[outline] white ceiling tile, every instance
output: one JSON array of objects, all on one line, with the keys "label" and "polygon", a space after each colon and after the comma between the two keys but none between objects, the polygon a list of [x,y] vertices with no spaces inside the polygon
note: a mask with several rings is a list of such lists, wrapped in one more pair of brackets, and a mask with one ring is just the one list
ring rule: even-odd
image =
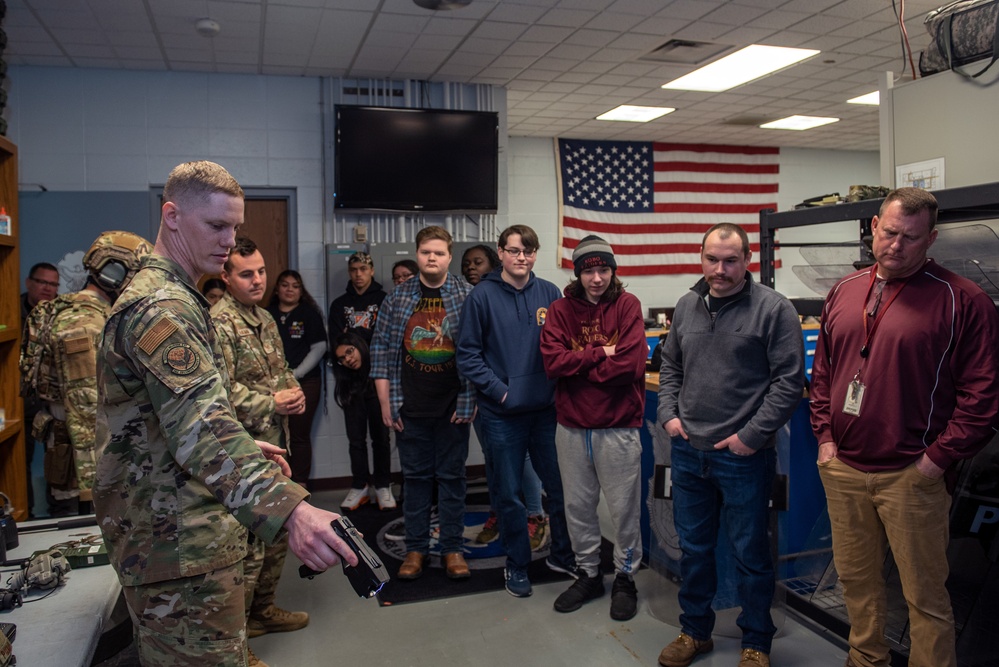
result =
[{"label": "white ceiling tile", "polygon": [[[844,118],[833,133],[784,133],[786,145],[831,147],[837,134],[850,136],[851,146],[877,150],[877,113],[845,108],[843,97],[873,89],[883,69],[901,69],[902,61],[894,15],[887,3],[855,0],[480,0],[459,11],[430,13],[409,0],[207,0],[90,0],[67,6],[67,0],[29,0],[8,0],[6,58],[11,64],[190,71],[264,73],[298,76],[342,76],[488,83],[506,87],[511,133],[543,137],[560,131],[593,138],[648,137],[650,132],[702,141],[773,142],[774,133],[723,124],[734,115],[794,112],[825,113]],[[689,66],[641,61],[636,58],[674,37],[734,44],[761,43],[818,48],[824,53],[808,62],[721,94],[663,91],[660,84],[689,71]],[[613,103],[674,105],[679,111],[655,123],[637,126],[591,120]],[[916,52],[928,42],[921,18],[938,0],[906,0],[906,14],[912,47]],[[208,41],[195,33],[194,22],[207,15],[223,24],[220,35]],[[545,118],[531,118],[541,110]]]},{"label": "white ceiling tile", "polygon": [[578,28],[583,26],[600,14],[599,12],[588,10],[584,10],[553,8],[537,19],[536,24]]},{"label": "white ceiling tile", "polygon": [[767,10],[763,8],[747,6],[734,3],[728,3],[718,7],[710,12],[699,18],[703,20],[715,23],[719,23],[731,26],[742,26],[758,18],[767,13]]}]

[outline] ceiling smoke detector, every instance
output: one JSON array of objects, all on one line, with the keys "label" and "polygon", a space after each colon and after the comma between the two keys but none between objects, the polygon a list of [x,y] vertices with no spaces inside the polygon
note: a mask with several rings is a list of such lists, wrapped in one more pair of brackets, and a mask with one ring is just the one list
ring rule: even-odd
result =
[{"label": "ceiling smoke detector", "polygon": [[213,37],[219,34],[221,28],[219,23],[209,18],[202,18],[195,23],[196,30],[198,34],[204,37],[209,38]]},{"label": "ceiling smoke detector", "polygon": [[416,5],[423,8],[433,10],[449,10],[462,8],[470,4],[472,0],[413,0]]}]

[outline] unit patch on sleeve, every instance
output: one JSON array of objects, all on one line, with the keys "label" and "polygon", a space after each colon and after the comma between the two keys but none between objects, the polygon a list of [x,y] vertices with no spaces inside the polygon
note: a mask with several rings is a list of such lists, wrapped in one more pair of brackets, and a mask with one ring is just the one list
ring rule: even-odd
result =
[{"label": "unit patch on sleeve", "polygon": [[194,351],[190,345],[178,343],[170,346],[163,352],[163,363],[170,368],[171,372],[177,375],[187,375],[198,369],[200,360],[199,355]]}]

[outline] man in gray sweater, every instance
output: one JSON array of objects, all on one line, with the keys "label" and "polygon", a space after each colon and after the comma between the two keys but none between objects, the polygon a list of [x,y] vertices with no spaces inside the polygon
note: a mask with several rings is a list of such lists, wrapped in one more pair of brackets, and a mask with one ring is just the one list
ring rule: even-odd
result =
[{"label": "man in gray sweater", "polygon": [[711,638],[715,617],[711,606],[717,589],[715,549],[720,522],[724,519],[739,579],[738,590],[742,611],[737,621],[743,633],[740,667],[768,667],[772,639],[776,630],[770,614],[775,578],[768,536],[768,504],[775,472],[777,431],[788,421],[802,397],[804,377],[803,341],[798,316],[788,300],[769,288],[754,282],[748,270],[751,258],[748,236],[740,226],[723,222],[709,229],[702,240],[701,259],[704,278],[679,300],[663,350],[657,419],[671,438],[671,473],[675,525],[681,542],[680,636],[663,650],[658,661],[665,667],[684,667],[714,647]]}]

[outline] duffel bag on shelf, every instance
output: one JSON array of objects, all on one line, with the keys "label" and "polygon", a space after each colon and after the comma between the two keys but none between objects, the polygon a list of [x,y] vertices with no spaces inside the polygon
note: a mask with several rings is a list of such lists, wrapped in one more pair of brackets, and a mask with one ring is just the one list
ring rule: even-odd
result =
[{"label": "duffel bag on shelf", "polygon": [[[996,27],[999,22],[999,0],[958,0],[928,13],[923,22],[931,38],[931,44],[920,54],[919,65],[921,77],[951,69],[969,79],[977,78],[990,68],[999,56],[999,32]],[[966,65],[986,58],[990,59],[983,69],[973,74],[960,69]]]}]

